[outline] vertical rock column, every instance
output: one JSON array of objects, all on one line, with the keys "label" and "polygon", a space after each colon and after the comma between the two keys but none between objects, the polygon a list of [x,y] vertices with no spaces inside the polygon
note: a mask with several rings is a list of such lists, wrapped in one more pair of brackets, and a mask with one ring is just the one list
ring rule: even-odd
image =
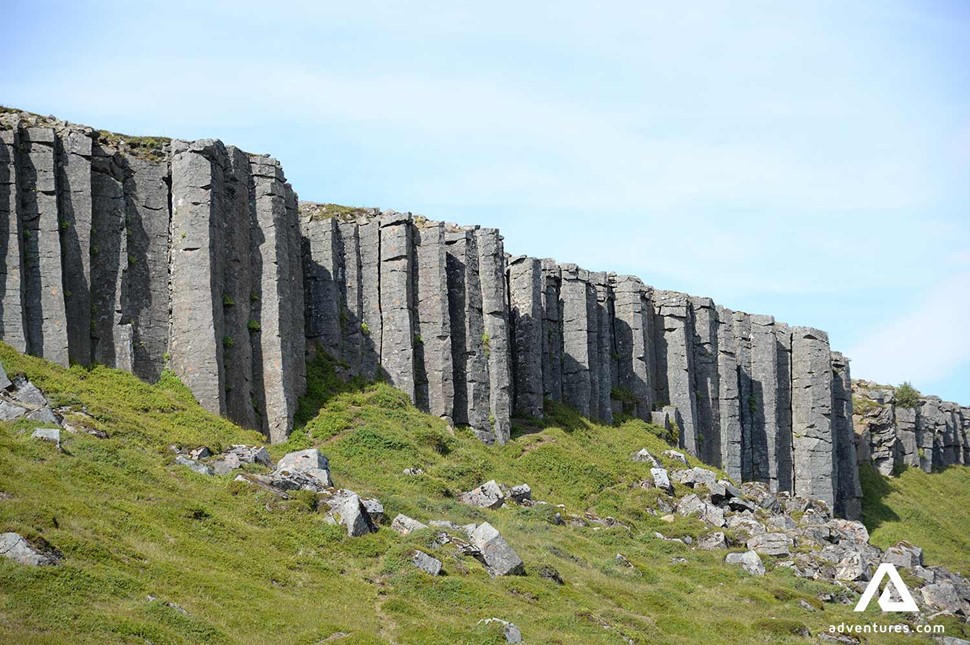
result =
[{"label": "vertical rock column", "polygon": [[696,297],[690,299],[694,326],[693,351],[694,385],[697,408],[697,441],[698,457],[710,464],[719,464],[721,455],[720,434],[720,412],[719,397],[720,393],[718,363],[718,331],[719,325],[718,314],[713,301],[709,298]]},{"label": "vertical rock column", "polygon": [[718,462],[721,468],[732,478],[741,480],[741,470],[742,430],[739,405],[739,379],[737,357],[737,339],[734,333],[734,311],[718,306],[717,347],[718,394],[720,449],[720,458]]},{"label": "vertical rock column", "polygon": [[779,479],[777,454],[786,448],[778,442],[778,386],[777,345],[773,316],[754,315],[750,318],[751,326],[751,359],[750,368],[752,390],[751,395],[752,410],[751,421],[752,474],[755,480],[768,483],[772,491],[779,490],[778,483]]},{"label": "vertical rock column", "polygon": [[416,397],[418,406],[436,416],[452,418],[455,391],[454,372],[451,343],[451,325],[448,295],[447,264],[444,223],[428,223],[418,226],[415,231],[416,257],[415,276],[417,311],[417,335],[415,346]]},{"label": "vertical rock column", "polygon": [[833,486],[835,472],[832,417],[832,368],[828,337],[823,331],[805,327],[794,327],[792,331],[792,403],[794,471],[794,492],[800,496],[823,500],[833,508],[835,492]]},{"label": "vertical rock column", "polygon": [[306,305],[306,333],[308,341],[317,343],[333,358],[341,359],[341,333],[339,288],[338,277],[340,263],[339,240],[337,222],[335,218],[315,219],[307,215],[302,220],[304,278]]},{"label": "vertical rock column", "polygon": [[226,152],[221,143],[211,140],[190,143],[174,141],[172,164],[171,338],[170,345],[172,367],[203,407],[214,413],[222,415],[226,413],[223,373],[223,352],[230,343],[224,339],[222,302],[223,282],[220,260],[222,245],[220,221],[225,217],[223,198]]},{"label": "vertical rock column", "polygon": [[374,379],[381,373],[380,368],[381,350],[383,329],[380,302],[380,269],[381,249],[380,222],[376,219],[362,219],[358,224],[358,230],[360,261],[361,315],[362,348],[361,357],[361,374],[368,379]]},{"label": "vertical rock column", "polygon": [[594,395],[597,397],[595,418],[607,423],[613,423],[612,396],[615,346],[613,336],[613,295],[609,286],[607,274],[603,272],[590,273],[590,283],[594,290],[596,332],[591,352],[594,357],[593,386]]},{"label": "vertical rock column", "polygon": [[640,280],[632,276],[618,276],[615,280],[614,290],[615,296],[615,340],[618,357],[617,364],[617,381],[619,386],[629,392],[635,399],[634,415],[646,421],[651,420],[653,390],[651,369],[652,359],[652,313],[644,286]]},{"label": "vertical rock column", "polygon": [[482,291],[479,273],[479,257],[477,239],[473,230],[457,228],[446,231],[448,287],[455,389],[454,420],[456,424],[468,424],[480,439],[490,444],[496,439],[489,422],[490,407],[488,359],[484,344],[485,332],[482,308]]},{"label": "vertical rock column", "polygon": [[5,342],[21,352],[27,352],[26,330],[22,298],[23,294],[21,244],[22,234],[20,221],[18,217],[19,206],[19,196],[17,182],[17,166],[18,130],[14,129],[0,130],[0,308],[0,336]]},{"label": "vertical rock column", "polygon": [[413,245],[411,220],[408,214],[392,213],[380,217],[380,306],[382,331],[380,349],[381,365],[391,384],[405,393],[415,403],[414,345],[415,329],[412,305],[414,301],[412,290],[412,257]]},{"label": "vertical rock column", "polygon": [[55,137],[53,129],[48,127],[29,127],[21,130],[20,137],[21,152],[18,176],[19,213],[23,236],[23,273],[27,330],[28,353],[65,366],[69,364],[68,338],[63,283],[54,145]]},{"label": "vertical rock column", "polygon": [[[167,161],[130,157],[125,158],[126,170],[123,186],[125,194],[125,231],[126,263],[121,290],[121,323],[131,340],[131,371],[141,378],[150,382],[158,381],[165,366],[165,355],[168,351],[170,222],[169,217],[169,166]],[[248,228],[248,218],[232,225]],[[218,224],[224,231],[226,224],[222,222]],[[223,294],[214,294],[218,302]],[[246,345],[246,335],[239,337]]]},{"label": "vertical rock column", "polygon": [[697,406],[693,383],[693,323],[689,303],[685,294],[667,291],[656,291],[655,295],[657,311],[662,319],[665,350],[665,360],[667,389],[670,404],[678,409],[679,445],[692,454],[697,455]]},{"label": "vertical rock column", "polygon": [[357,222],[338,222],[337,227],[338,245],[339,251],[338,256],[342,262],[340,267],[342,280],[338,280],[339,320],[341,342],[339,356],[348,366],[351,374],[360,374],[362,369],[362,356],[364,335],[362,329],[363,315],[360,252]]},{"label": "vertical rock column", "polygon": [[835,497],[834,511],[836,515],[853,520],[861,518],[861,504],[862,492],[859,478],[852,421],[852,397],[851,380],[848,362],[841,353],[833,352],[831,358],[833,381],[832,385],[833,411],[832,417],[836,464]]},{"label": "vertical rock column", "polygon": [[562,401],[563,381],[562,375],[563,363],[563,340],[562,307],[560,292],[562,279],[559,266],[552,259],[543,259],[541,263],[542,277],[542,334],[543,350],[542,354],[543,390],[544,396],[553,401]]},{"label": "vertical rock column", "polygon": [[[258,234],[252,242],[254,266],[260,269],[253,277],[254,286],[258,286],[254,336],[254,366],[260,370],[257,398],[260,403],[264,430],[273,442],[284,441],[291,427],[298,399],[305,385],[305,346],[301,257],[298,218],[295,208],[295,198],[290,187],[285,183],[279,163],[268,157],[250,156],[252,174],[251,199]],[[298,305],[299,315],[293,311]]]},{"label": "vertical rock column", "polygon": [[757,409],[757,400],[754,393],[754,385],[751,372],[751,320],[749,314],[742,312],[734,312],[733,328],[736,346],[736,355],[738,367],[738,382],[739,412],[741,424],[741,472],[743,481],[750,481],[755,479],[753,438],[755,434],[754,430],[755,416]]},{"label": "vertical rock column", "polygon": [[900,466],[911,467],[920,467],[919,445],[917,440],[916,421],[916,413],[914,409],[895,406],[894,408],[896,433],[898,444],[895,452]]},{"label": "vertical rock column", "polygon": [[[92,355],[91,340],[91,276],[90,255],[92,216],[92,171],[91,167],[92,139],[86,133],[74,130],[63,130],[57,138],[55,147],[57,167],[58,197],[58,208],[60,215],[60,239],[62,256],[69,357],[71,362],[85,365],[89,364]],[[167,310],[167,293],[165,302]]]},{"label": "vertical rock column", "polygon": [[[128,268],[128,238],[126,229],[127,209],[124,186],[127,173],[124,158],[112,147],[99,143],[92,149],[92,239],[90,251],[91,267],[91,339],[93,360],[100,364],[131,371],[134,363],[131,328],[125,321],[122,304],[125,274]],[[169,296],[166,292],[165,303],[167,308]],[[168,323],[166,314],[165,326],[167,331]]]},{"label": "vertical rock column", "polygon": [[[252,297],[257,291],[253,283],[252,236],[257,233],[252,221],[249,189],[251,178],[249,158],[243,151],[230,145],[227,149],[228,161],[226,180],[226,218],[223,222],[226,259],[223,266],[224,288],[222,299],[225,332],[228,337],[233,339],[232,347],[224,352],[224,367],[227,416],[244,427],[260,429],[262,424],[253,405],[253,392],[255,385],[253,370],[253,332],[250,328],[250,321],[256,322],[251,313],[253,304]],[[160,284],[161,280],[155,280],[153,284]]]},{"label": "vertical rock column", "polygon": [[590,354],[590,311],[596,308],[589,305],[590,294],[587,281],[587,273],[574,264],[561,265],[562,279],[561,286],[563,345],[562,378],[563,401],[574,407],[584,416],[591,416],[592,391],[590,372],[591,361],[595,359]]},{"label": "vertical rock column", "polygon": [[511,364],[507,293],[505,277],[505,255],[502,239],[497,229],[485,228],[476,231],[479,256],[485,353],[488,363],[489,389],[489,424],[497,442],[504,445],[511,437],[511,425],[510,421],[512,400],[511,385]]},{"label": "vertical rock column", "polygon": [[515,257],[510,259],[508,266],[508,277],[512,338],[514,386],[514,408],[517,413],[541,419],[543,410],[543,326],[542,291],[543,278],[540,260],[526,257]]},{"label": "vertical rock column", "polygon": [[776,343],[777,377],[778,386],[776,393],[777,404],[775,454],[778,490],[791,492],[793,479],[792,446],[792,392],[791,369],[791,330],[788,325],[776,322],[774,326]]}]

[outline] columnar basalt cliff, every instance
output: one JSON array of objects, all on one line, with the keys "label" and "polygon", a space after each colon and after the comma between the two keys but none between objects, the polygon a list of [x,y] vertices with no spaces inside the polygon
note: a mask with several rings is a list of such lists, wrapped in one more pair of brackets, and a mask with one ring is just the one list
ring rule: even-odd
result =
[{"label": "columnar basalt cliff", "polygon": [[856,402],[853,419],[860,463],[869,462],[883,475],[888,476],[908,467],[919,468],[927,472],[955,465],[970,465],[970,408],[932,396],[920,396],[911,401],[898,401],[895,388],[861,380],[852,383],[852,395]]},{"label": "columnar basalt cliff", "polygon": [[166,368],[175,371],[205,408],[280,440],[286,438],[305,379],[303,278],[296,198],[277,161],[210,140],[190,142],[124,137],[22,112],[5,111],[0,117],[0,251],[2,257],[0,337],[14,347],[63,365],[97,363],[127,370],[149,381],[157,380]]},{"label": "columnar basalt cliff", "polygon": [[[171,368],[205,407],[281,442],[291,430],[297,401],[305,388],[306,351],[320,349],[338,361],[348,375],[387,379],[423,410],[471,429],[483,442],[508,442],[513,414],[541,418],[548,401],[563,402],[606,424],[625,414],[672,427],[681,447],[738,479],[825,501],[838,515],[858,517],[861,494],[856,461],[870,454],[881,471],[908,464],[926,468],[970,461],[969,410],[928,397],[914,410],[901,409],[878,397],[879,407],[855,416],[848,359],[831,351],[826,332],[727,309],[706,298],[653,288],[636,277],[589,271],[573,264],[506,254],[499,230],[431,221],[411,214],[298,202],[277,161],[210,140],[189,142],[119,136],[7,109],[0,116],[0,337],[15,348],[64,365],[97,363],[125,369],[151,382]],[[858,455],[852,422],[866,424]]]}]

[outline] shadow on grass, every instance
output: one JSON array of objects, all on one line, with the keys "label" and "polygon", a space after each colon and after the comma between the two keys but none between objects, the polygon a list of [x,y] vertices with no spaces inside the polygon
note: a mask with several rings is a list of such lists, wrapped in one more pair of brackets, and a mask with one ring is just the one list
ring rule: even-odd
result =
[{"label": "shadow on grass", "polygon": [[871,464],[866,463],[859,466],[859,474],[863,492],[862,507],[862,522],[871,533],[885,522],[899,521],[899,517],[883,500],[894,490],[891,480],[879,474]]}]

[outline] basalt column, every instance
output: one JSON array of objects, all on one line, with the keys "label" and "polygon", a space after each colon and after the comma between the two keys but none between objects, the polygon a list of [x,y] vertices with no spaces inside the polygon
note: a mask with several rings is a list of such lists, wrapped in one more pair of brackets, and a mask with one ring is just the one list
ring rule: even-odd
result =
[{"label": "basalt column", "polygon": [[831,355],[833,375],[832,391],[833,403],[833,412],[832,416],[836,463],[835,500],[834,510],[837,515],[849,519],[858,519],[861,515],[861,502],[862,492],[859,478],[852,422],[852,397],[851,380],[848,362],[842,354],[834,352]]},{"label": "basalt column", "polygon": [[361,312],[361,330],[362,334],[361,373],[366,379],[375,379],[380,373],[381,350],[383,332],[380,296],[381,290],[380,281],[381,247],[380,224],[377,219],[360,221],[358,230],[360,260]]},{"label": "basalt column", "polygon": [[217,414],[226,414],[223,369],[224,335],[222,301],[223,279],[220,252],[223,246],[221,221],[224,217],[224,169],[227,162],[225,147],[212,139],[190,143],[173,142],[172,175],[171,332],[171,366],[203,407]]},{"label": "basalt column", "polygon": [[[63,279],[69,354],[70,362],[86,365],[90,363],[92,353],[91,344],[91,270],[90,255],[93,208],[92,201],[92,139],[86,132],[67,130],[60,133],[55,142],[57,173],[61,253],[64,271]],[[166,211],[166,229],[167,225],[167,188],[163,205]],[[167,293],[165,301],[167,315]]]},{"label": "basalt column", "polygon": [[513,342],[512,346],[514,385],[514,410],[520,414],[541,418],[543,410],[543,329],[542,288],[543,278],[540,261],[534,258],[522,257],[512,257],[508,264],[508,277],[511,325]]},{"label": "basalt column", "polygon": [[[591,363],[595,358],[590,351],[590,326],[596,323],[590,320],[590,313],[595,312],[595,294],[588,285],[588,273],[573,264],[569,264],[561,266],[562,278],[561,288],[562,310],[563,348],[562,375],[563,401],[577,409],[585,416],[591,416],[592,391],[591,380]],[[589,299],[594,298],[592,306]]]},{"label": "basalt column", "polygon": [[363,311],[361,278],[362,272],[361,265],[358,226],[356,222],[338,222],[337,227],[337,244],[342,263],[339,268],[341,280],[338,280],[338,316],[341,341],[339,355],[342,361],[348,365],[351,374],[360,374],[362,370],[362,358],[365,342],[370,342],[363,329]]},{"label": "basalt column", "polygon": [[754,384],[751,372],[751,320],[749,314],[742,312],[734,312],[733,330],[736,346],[736,355],[738,367],[738,383],[739,411],[741,426],[741,474],[743,482],[755,479],[756,473],[754,466],[754,450],[753,439],[756,434],[754,430],[755,416],[757,409],[757,400],[754,393]]},{"label": "basalt column", "polygon": [[490,406],[488,360],[485,350],[485,331],[482,310],[482,293],[479,272],[479,258],[477,240],[473,230],[456,228],[446,232],[448,287],[455,389],[454,416],[455,423],[469,425],[479,438],[488,443],[493,443],[496,439],[489,422]]},{"label": "basalt column", "polygon": [[407,394],[411,401],[415,402],[414,351],[415,324],[412,319],[413,309],[412,255],[413,251],[412,227],[409,215],[396,213],[380,217],[380,289],[381,333],[380,355],[381,365],[390,383]]},{"label": "basalt column", "polygon": [[22,231],[24,304],[26,312],[28,352],[66,367],[69,362],[68,341],[61,255],[54,145],[55,133],[51,127],[29,127],[21,130],[18,175],[19,214]]},{"label": "basalt column", "polygon": [[614,282],[615,304],[615,339],[617,355],[617,385],[631,394],[634,400],[633,414],[646,421],[650,421],[653,401],[652,370],[653,356],[652,311],[644,285],[640,280],[632,276],[618,276]]},{"label": "basalt column", "polygon": [[18,129],[0,130],[0,308],[0,338],[20,352],[26,352],[27,348],[25,318],[22,303],[23,292],[22,273],[21,240],[23,236],[18,215],[19,207],[19,195],[17,183],[17,149],[19,144]]},{"label": "basalt column", "polygon": [[698,457],[710,464],[719,464],[721,455],[720,436],[720,411],[719,398],[720,392],[718,364],[718,334],[719,322],[716,308],[712,299],[696,297],[690,299],[694,323],[693,352],[694,384],[695,398],[697,406],[697,443]]},{"label": "basalt column", "polygon": [[510,418],[512,402],[510,349],[507,292],[505,278],[505,255],[502,239],[497,229],[485,228],[476,230],[479,258],[479,267],[481,284],[484,337],[483,341],[488,365],[489,389],[489,424],[496,440],[503,445],[511,436]]},{"label": "basalt column", "polygon": [[555,401],[562,401],[563,385],[563,338],[562,305],[560,293],[562,281],[560,267],[552,259],[543,259],[541,263],[542,277],[542,334],[543,350],[542,354],[543,392],[545,397]]},{"label": "basalt column", "polygon": [[784,440],[778,441],[778,387],[777,342],[774,327],[774,320],[771,316],[755,315],[750,317],[751,359],[750,367],[751,387],[751,429],[752,473],[755,480],[767,483],[773,491],[779,490],[779,476],[778,453],[791,450]]},{"label": "basalt column", "polygon": [[693,387],[693,322],[689,302],[685,294],[667,291],[656,291],[655,295],[657,311],[662,321],[662,330],[657,330],[658,334],[662,333],[665,352],[666,388],[670,403],[678,408],[679,444],[691,453],[697,455],[697,405]]},{"label": "basalt column", "polygon": [[254,365],[262,372],[255,385],[256,393],[263,419],[263,429],[273,442],[283,441],[289,433],[299,396],[305,390],[305,339],[301,244],[295,194],[285,181],[279,163],[268,157],[253,155],[250,159],[252,178],[250,189],[253,214],[258,233],[252,241],[253,262],[258,271],[253,275],[254,293],[253,322],[249,325],[253,335]]},{"label": "basalt column", "polygon": [[794,492],[804,497],[824,500],[831,508],[834,504],[835,492],[833,485],[836,476],[832,418],[832,368],[828,337],[823,331],[805,327],[794,327],[792,331],[792,397],[794,476]]},{"label": "basalt column", "polygon": [[595,308],[591,317],[591,354],[593,358],[592,364],[591,385],[595,400],[593,417],[606,423],[612,423],[612,389],[614,384],[613,367],[615,350],[613,338],[613,325],[612,296],[606,273],[602,272],[590,273],[590,285],[594,292],[591,302],[595,303]]},{"label": "basalt column", "polygon": [[741,480],[741,470],[742,430],[739,405],[739,377],[737,357],[737,339],[734,333],[734,311],[718,306],[717,347],[718,394],[720,453],[719,465],[729,476],[737,480]]},{"label": "basalt column", "polygon": [[775,453],[778,490],[792,492],[793,481],[792,430],[792,340],[790,326],[776,322],[774,326],[776,343],[777,377],[778,386],[776,391],[777,409],[777,430],[775,444]]},{"label": "basalt column", "polygon": [[303,237],[304,284],[306,303],[305,321],[307,340],[319,344],[324,351],[334,358],[343,358],[341,354],[343,321],[341,317],[338,276],[342,262],[337,220],[333,218],[315,219],[307,215],[301,222],[301,230]]},{"label": "basalt column", "polygon": [[452,417],[455,392],[454,371],[451,342],[451,323],[449,310],[446,250],[444,224],[428,222],[417,227],[414,234],[416,247],[415,277],[417,308],[417,333],[415,341],[416,398],[418,407],[440,417]]}]

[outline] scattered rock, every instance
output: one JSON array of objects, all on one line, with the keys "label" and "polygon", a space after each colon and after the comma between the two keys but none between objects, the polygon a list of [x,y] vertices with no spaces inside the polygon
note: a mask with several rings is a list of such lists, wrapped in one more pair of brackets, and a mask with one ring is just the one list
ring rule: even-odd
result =
[{"label": "scattered rock", "polygon": [[37,428],[32,433],[31,438],[50,442],[55,444],[59,451],[61,448],[61,437],[59,429],[41,428]]},{"label": "scattered rock", "polygon": [[28,413],[25,418],[38,423],[60,425],[61,419],[52,411],[50,407],[45,405]]},{"label": "scattered rock", "polygon": [[57,564],[60,558],[55,552],[46,553],[34,548],[19,534],[11,532],[0,534],[0,555],[26,566],[49,566]]},{"label": "scattered rock", "polygon": [[403,474],[409,476],[416,476],[421,475],[424,473],[423,469],[418,467],[412,468],[407,468],[403,470]]},{"label": "scattered rock", "polygon": [[690,469],[674,471],[671,476],[672,481],[692,487],[699,485],[704,485],[710,487],[716,484],[716,476],[714,472],[700,467],[695,467]]},{"label": "scattered rock", "polygon": [[661,454],[665,457],[679,461],[685,465],[689,465],[686,457],[683,453],[673,450],[666,450]]},{"label": "scattered rock", "polygon": [[513,487],[512,488],[509,493],[509,497],[518,504],[523,504],[529,501],[531,501],[532,495],[531,487],[527,484],[521,484]]},{"label": "scattered rock", "polygon": [[754,551],[748,551],[743,553],[730,553],[725,557],[725,562],[729,564],[739,564],[743,570],[752,575],[761,576],[765,575],[765,568],[759,555]]},{"label": "scattered rock", "polygon": [[11,394],[14,399],[33,407],[40,407],[48,405],[48,401],[39,388],[32,384],[29,380],[22,376],[18,376],[13,379],[12,385],[15,387]]},{"label": "scattered rock", "polygon": [[953,584],[947,583],[937,583],[924,586],[921,591],[922,599],[926,606],[932,610],[945,612],[953,614],[962,614],[965,616],[970,616],[970,604],[962,598],[957,589]]},{"label": "scattered rock", "polygon": [[850,553],[838,563],[835,572],[835,579],[845,581],[868,580],[869,578],[867,565],[859,553]]},{"label": "scattered rock", "polygon": [[413,532],[429,528],[428,526],[414,519],[402,514],[398,514],[393,520],[391,525],[391,529],[404,536],[408,535]]},{"label": "scattered rock", "polygon": [[817,611],[815,607],[803,599],[798,600],[798,605],[807,611],[811,612],[813,613]]},{"label": "scattered rock", "polygon": [[28,411],[26,408],[5,400],[0,400],[0,420],[5,421],[11,421],[26,415]]},{"label": "scattered rock", "polygon": [[651,476],[653,480],[653,485],[657,488],[665,491],[669,494],[673,494],[673,487],[671,483],[666,470],[662,468],[656,467],[651,469]]},{"label": "scattered rock", "polygon": [[657,468],[661,467],[660,463],[656,459],[645,447],[633,455],[632,460],[639,463],[649,463],[653,468]]},{"label": "scattered rock", "polygon": [[680,500],[677,506],[677,512],[684,516],[697,516],[703,521],[716,527],[721,527],[725,526],[725,519],[723,511],[721,509],[701,500],[696,494],[689,494]]},{"label": "scattered rock", "polygon": [[922,549],[907,542],[900,542],[885,551],[882,562],[887,562],[902,568],[913,569],[923,566],[923,553]]},{"label": "scattered rock", "polygon": [[470,536],[471,543],[480,550],[486,568],[492,576],[521,575],[525,573],[523,562],[515,551],[493,526],[486,522],[478,526]]},{"label": "scattered rock", "polygon": [[727,543],[725,535],[723,532],[714,532],[701,537],[698,541],[697,548],[701,550],[714,550],[727,548]]},{"label": "scattered rock", "polygon": [[503,505],[505,496],[498,485],[494,480],[491,480],[470,491],[460,494],[458,498],[462,503],[483,508],[496,509]]},{"label": "scattered rock", "polygon": [[361,501],[372,522],[376,525],[383,523],[385,519],[384,508],[381,502],[374,498],[361,499]]},{"label": "scattered rock", "polygon": [[514,644],[522,643],[522,636],[520,630],[514,624],[507,621],[496,618],[487,618],[479,621],[479,624],[483,624],[487,625],[494,624],[499,624],[502,628],[504,637],[507,643]]},{"label": "scattered rock", "polygon": [[358,537],[373,532],[377,530],[361,500],[357,494],[348,490],[341,490],[336,492],[328,502],[331,516],[340,524],[345,526],[350,537]]},{"label": "scattered rock", "polygon": [[[216,474],[222,475],[239,468],[244,464],[250,464],[257,463],[272,468],[273,464],[268,452],[265,447],[244,445],[232,445],[228,450],[221,454],[219,459],[213,463],[213,468]],[[302,462],[296,461],[296,468],[291,465],[287,468],[287,472],[309,472],[305,469],[301,469]],[[328,470],[327,460],[324,456],[322,459],[325,466],[321,469]],[[313,456],[308,456],[307,460],[312,460]]]},{"label": "scattered rock", "polygon": [[332,482],[329,469],[329,460],[316,449],[305,450],[289,453],[278,462],[270,477],[285,480],[289,478],[300,484],[297,488],[302,488],[310,490],[317,490],[332,487]]},{"label": "scattered rock", "polygon": [[213,469],[207,465],[195,460],[180,454],[176,456],[175,461],[178,464],[186,467],[201,475],[213,475],[214,473]]},{"label": "scattered rock", "polygon": [[631,568],[633,567],[632,563],[623,554],[617,553],[614,558],[615,562],[620,566]]},{"label": "scattered rock", "polygon": [[417,549],[412,556],[412,563],[419,569],[433,576],[436,576],[440,574],[442,569],[442,562],[439,560]]},{"label": "scattered rock", "polygon": [[207,446],[203,446],[194,449],[189,452],[189,456],[193,459],[198,460],[210,457],[212,454],[211,450]]},{"label": "scattered rock", "polygon": [[791,540],[785,533],[766,533],[753,536],[747,540],[747,547],[751,550],[761,555],[780,556],[786,556],[790,555]]}]

